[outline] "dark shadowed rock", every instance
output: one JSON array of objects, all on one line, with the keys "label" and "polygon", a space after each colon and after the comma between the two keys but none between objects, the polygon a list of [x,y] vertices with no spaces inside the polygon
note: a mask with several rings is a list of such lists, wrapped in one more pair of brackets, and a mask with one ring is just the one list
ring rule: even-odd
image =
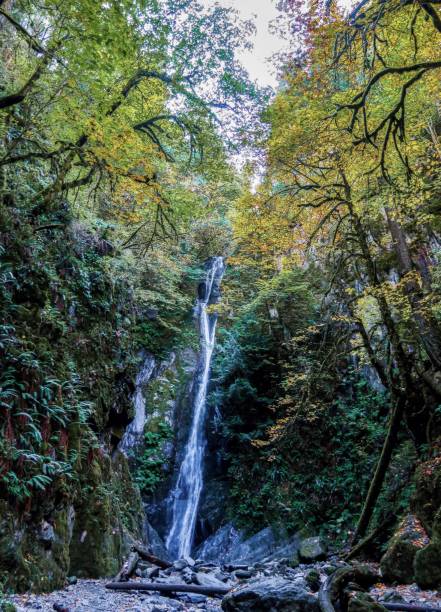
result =
[{"label": "dark shadowed rock", "polygon": [[226,612],[266,612],[270,611],[275,612],[319,612],[319,606],[317,598],[308,591],[304,583],[300,582],[292,582],[280,577],[270,577],[263,579],[257,579],[235,589],[222,599],[222,609]]}]

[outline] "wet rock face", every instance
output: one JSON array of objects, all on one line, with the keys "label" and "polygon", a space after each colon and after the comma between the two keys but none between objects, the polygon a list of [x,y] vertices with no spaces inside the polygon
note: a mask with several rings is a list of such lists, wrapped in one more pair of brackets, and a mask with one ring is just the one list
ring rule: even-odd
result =
[{"label": "wet rock face", "polygon": [[389,542],[387,550],[381,560],[381,571],[386,581],[410,584],[415,581],[414,562],[417,552],[429,543],[429,539],[419,520],[413,515],[408,515],[401,523],[397,531]]},{"label": "wet rock face", "polygon": [[[185,348],[170,356],[159,364],[144,391],[145,405],[145,432],[156,432],[160,423],[166,423],[170,428],[172,433],[170,439],[164,441],[160,450],[165,459],[161,481],[152,494],[143,496],[148,521],[164,541],[168,532],[170,517],[168,513],[168,496],[176,476],[176,469],[181,459],[182,450],[186,441],[190,424],[190,417],[189,403],[192,396],[192,382],[197,363],[197,354],[192,348]],[[135,456],[143,451],[142,444],[134,452]]]},{"label": "wet rock face", "polygon": [[259,578],[249,582],[228,594],[222,601],[222,609],[226,612],[266,612],[270,610],[276,612],[319,612],[319,606],[317,598],[308,591],[306,584],[302,581],[294,582],[277,576],[263,579]]},{"label": "wet rock face", "polygon": [[196,556],[207,562],[218,562],[222,563],[227,562],[231,552],[241,541],[243,539],[243,535],[240,531],[236,530],[232,524],[228,523],[219,529],[205,540],[196,551]]},{"label": "wet rock face", "polygon": [[288,537],[286,533],[276,531],[273,527],[268,527],[250,537],[245,539],[243,533],[235,529],[231,523],[222,527],[206,540],[197,551],[197,556],[207,561],[226,563],[255,563],[263,560],[268,561],[283,558],[287,559],[288,563],[294,565],[298,564],[298,551],[301,540],[296,535]]}]

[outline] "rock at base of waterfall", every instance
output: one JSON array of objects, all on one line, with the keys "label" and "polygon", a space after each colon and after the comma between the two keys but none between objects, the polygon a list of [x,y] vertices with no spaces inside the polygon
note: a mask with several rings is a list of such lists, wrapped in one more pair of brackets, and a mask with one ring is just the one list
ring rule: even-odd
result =
[{"label": "rock at base of waterfall", "polygon": [[300,560],[305,563],[309,563],[326,559],[327,553],[327,545],[325,541],[321,538],[317,536],[308,538],[302,541],[300,546],[299,553]]},{"label": "rock at base of waterfall", "polygon": [[229,561],[239,563],[255,563],[261,561],[267,562],[284,558],[288,560],[296,556],[300,543],[300,538],[296,535],[288,537],[286,533],[280,532],[271,527],[267,527],[241,543],[241,544],[231,551],[229,557]]},{"label": "rock at base of waterfall", "polygon": [[243,533],[235,529],[230,522],[219,529],[205,540],[197,550],[197,557],[207,562],[215,561],[214,562],[226,563],[231,553],[243,540]]},{"label": "rock at base of waterfall", "polygon": [[227,594],[222,601],[222,609],[226,612],[266,612],[270,610],[274,612],[319,612],[319,605],[316,596],[309,592],[304,582],[295,582],[279,577],[269,577],[264,579],[260,578],[249,582]]},{"label": "rock at base of waterfall", "polygon": [[243,532],[237,531],[231,523],[222,527],[203,542],[197,551],[197,556],[207,561],[216,561],[226,564],[252,564],[258,562],[286,559],[288,564],[296,565],[298,561],[298,552],[300,544],[300,538],[296,535],[288,537],[286,533],[280,532],[271,527],[267,527],[249,538],[245,539]]},{"label": "rock at base of waterfall", "polygon": [[154,556],[165,561],[171,561],[169,554],[162,539],[159,535],[157,531],[152,527],[150,523],[146,520],[144,523],[143,533],[144,539],[148,544],[149,549]]},{"label": "rock at base of waterfall", "polygon": [[180,571],[184,569],[189,566],[189,565],[186,559],[184,558],[174,561],[172,566],[174,570]]}]

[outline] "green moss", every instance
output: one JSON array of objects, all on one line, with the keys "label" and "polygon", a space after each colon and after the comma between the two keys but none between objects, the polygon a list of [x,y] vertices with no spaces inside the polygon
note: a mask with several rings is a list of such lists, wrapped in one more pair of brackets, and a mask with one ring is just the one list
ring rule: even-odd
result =
[{"label": "green moss", "polygon": [[114,575],[119,569],[128,550],[127,534],[141,538],[143,512],[139,493],[133,486],[125,457],[119,456],[114,465],[108,456],[99,454],[86,469],[81,481],[81,498],[75,508],[76,513],[74,529],[70,546],[70,562],[69,573],[82,577],[95,578]]},{"label": "green moss", "polygon": [[435,540],[427,546],[416,553],[414,566],[415,572],[415,578],[418,585],[422,588],[426,588],[428,589],[441,587],[441,540]]}]

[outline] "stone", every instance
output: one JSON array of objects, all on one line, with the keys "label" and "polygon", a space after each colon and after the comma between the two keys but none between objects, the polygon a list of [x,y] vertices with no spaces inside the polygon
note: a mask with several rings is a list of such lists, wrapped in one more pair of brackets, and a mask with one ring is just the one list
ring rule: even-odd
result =
[{"label": "stone", "polygon": [[189,557],[184,557],[184,559],[189,567],[194,567],[196,562],[195,561],[193,558]]},{"label": "stone", "polygon": [[251,571],[247,570],[239,569],[241,570],[236,570],[235,573],[236,578],[241,579],[247,579],[251,578],[253,574],[252,573]]},{"label": "stone", "polygon": [[388,589],[379,599],[381,601],[394,603],[395,602],[405,602],[405,601],[401,594],[398,592],[392,589]]},{"label": "stone", "polygon": [[44,544],[45,548],[50,548],[55,540],[56,538],[54,529],[52,525],[46,521],[43,521],[40,528],[38,535],[38,540]]},{"label": "stone", "polygon": [[69,585],[73,585],[77,584],[78,580],[76,576],[69,576],[67,579]]},{"label": "stone", "polygon": [[435,518],[438,511],[441,507],[441,462],[439,456],[419,465],[415,473],[415,480],[416,488],[411,501],[411,507],[413,512],[418,518],[430,536],[435,535],[441,536],[441,532],[436,534]]},{"label": "stone", "polygon": [[187,563],[186,559],[179,559],[175,561],[174,561],[172,565],[172,568],[175,570],[180,571],[187,567],[188,567],[188,561]]},{"label": "stone", "polygon": [[143,527],[143,535],[144,541],[148,542],[148,547],[153,555],[165,561],[171,561],[169,554],[162,539],[158,533],[151,525],[146,518]]},{"label": "stone", "polygon": [[217,579],[214,575],[205,573],[197,572],[194,579],[196,583],[201,586],[214,587],[219,587],[223,588],[225,587],[224,583]]},{"label": "stone", "polygon": [[297,535],[290,537],[284,532],[278,532],[272,527],[267,527],[236,546],[227,559],[231,562],[252,564],[256,562],[263,561],[267,562],[273,560],[285,557],[292,557],[298,550],[300,541]]},{"label": "stone", "polygon": [[326,559],[327,551],[327,545],[321,537],[317,536],[318,537],[313,537],[307,538],[301,542],[299,553],[299,557],[302,562],[307,563],[311,563],[317,561]]},{"label": "stone", "polygon": [[356,592],[350,599],[348,605],[348,612],[386,612],[386,608],[376,601],[370,596],[366,593],[360,592]]},{"label": "stone", "polygon": [[159,577],[160,571],[161,570],[157,567],[151,567],[144,570],[143,571],[143,577],[149,579],[153,579]]},{"label": "stone", "polygon": [[179,597],[182,599],[182,600],[191,604],[199,604],[204,603],[207,601],[207,597],[203,595],[199,594],[190,593],[186,593]]},{"label": "stone", "polygon": [[307,591],[304,583],[289,581],[282,577],[272,577],[256,579],[236,588],[225,596],[222,601],[222,609],[227,612],[319,612],[320,608],[316,597]]},{"label": "stone", "polygon": [[183,570],[181,574],[183,579],[185,583],[190,584],[195,582],[196,580],[196,573],[189,567],[188,567]]},{"label": "stone", "polygon": [[[163,612],[166,610],[170,610],[181,611],[185,609],[182,603],[173,599],[157,595],[151,596],[147,599],[149,606],[159,606],[156,608],[151,608],[151,610],[151,612],[157,611],[158,612]],[[145,608],[146,609],[150,609],[150,608]]]},{"label": "stone", "polygon": [[441,540],[434,539],[430,544],[416,553],[414,563],[415,579],[419,587],[426,589],[438,588],[441,587]]},{"label": "stone", "polygon": [[393,536],[390,541],[387,549],[381,560],[380,565],[383,577],[388,582],[394,582],[406,584],[410,584],[415,581],[414,562],[417,551],[426,546],[429,542],[427,535],[420,521],[413,515],[408,515],[402,521],[397,531]]},{"label": "stone", "polygon": [[206,539],[197,550],[197,556],[205,562],[214,561],[222,564],[228,561],[234,549],[242,543],[243,539],[243,533],[235,529],[231,523],[228,523],[220,528]]},{"label": "stone", "polygon": [[320,575],[319,571],[316,569],[311,569],[305,576],[305,581],[309,588],[314,592],[318,592],[321,584]]}]

